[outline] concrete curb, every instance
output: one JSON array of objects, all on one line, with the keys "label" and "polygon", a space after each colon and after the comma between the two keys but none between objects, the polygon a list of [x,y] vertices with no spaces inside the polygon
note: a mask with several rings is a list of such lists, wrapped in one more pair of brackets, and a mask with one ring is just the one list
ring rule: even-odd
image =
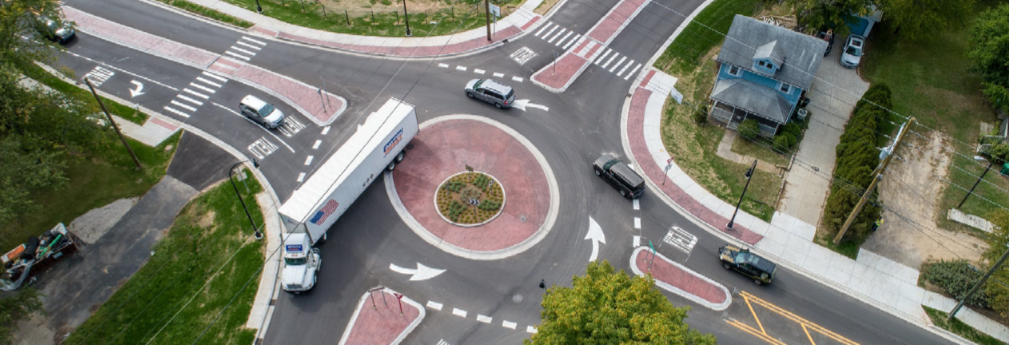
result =
[{"label": "concrete curb", "polygon": [[[426,316],[426,309],[417,302],[404,295],[403,296],[402,300],[409,305],[419,310],[418,317],[414,320],[397,337],[390,345],[398,345],[413,331]],[[352,316],[338,344],[344,345],[349,337],[358,318],[364,304],[370,295],[371,293],[367,292],[362,295]],[[398,292],[385,286],[381,293],[397,294]]]},{"label": "concrete curb", "polygon": [[516,139],[532,153],[543,170],[549,187],[550,197],[550,203],[545,221],[535,233],[521,242],[508,248],[492,251],[475,251],[459,247],[444,241],[423,227],[409,212],[398,196],[391,172],[386,172],[384,178],[387,193],[397,213],[408,226],[420,237],[426,242],[450,254],[469,259],[486,261],[504,259],[521,253],[533,247],[545,238],[551,231],[558,214],[560,197],[559,188],[554,173],[545,158],[532,143],[516,131],[501,123],[490,119],[473,115],[445,115],[426,121],[420,125],[420,130],[440,122],[454,120],[470,120],[479,121],[493,126],[504,131]]},{"label": "concrete curb", "polygon": [[[724,302],[716,304],[708,301],[698,296],[683,290],[666,282],[656,279],[655,281],[657,286],[713,310],[720,311],[727,309],[731,304],[732,300],[731,294],[727,288],[721,284],[714,281],[709,278],[694,271],[664,256],[660,253],[655,253],[656,256],[672,265],[677,267],[717,287],[724,292],[726,300]],[[639,276],[645,276],[645,273],[638,268],[636,262],[637,255],[650,248],[646,247],[636,247],[632,253],[630,259],[630,266],[632,271]]]}]

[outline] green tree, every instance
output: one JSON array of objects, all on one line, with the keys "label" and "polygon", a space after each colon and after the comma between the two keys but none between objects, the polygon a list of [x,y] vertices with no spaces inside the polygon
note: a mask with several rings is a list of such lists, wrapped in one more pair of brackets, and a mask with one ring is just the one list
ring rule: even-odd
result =
[{"label": "green tree", "polygon": [[824,30],[828,28],[833,28],[835,36],[841,37],[851,31],[845,23],[854,23],[857,16],[869,14],[873,6],[879,4],[879,0],[788,0],[794,7],[795,14],[800,24],[812,29],[819,30]]},{"label": "green tree", "polygon": [[924,39],[932,35],[938,35],[948,27],[957,27],[963,25],[968,17],[973,13],[974,0],[883,0],[880,7],[885,15],[885,24],[899,35],[912,40]]},{"label": "green tree", "polygon": [[34,289],[26,288],[10,296],[0,298],[0,345],[8,345],[13,343],[13,336],[17,327],[18,321],[26,319],[28,315],[40,310],[42,305],[37,292]]},{"label": "green tree", "polygon": [[575,276],[571,287],[554,286],[548,290],[542,303],[544,309],[541,313],[542,321],[536,334],[524,344],[717,344],[714,337],[689,328],[685,321],[689,307],[675,308],[665,296],[654,288],[654,279],[650,277],[627,276],[622,270],[616,271],[607,261],[590,263],[584,276]]},{"label": "green tree", "polygon": [[968,56],[973,63],[974,67],[982,77],[982,91],[988,101],[996,108],[1009,112],[1009,4],[1003,4],[995,8],[989,9],[981,13],[974,22],[972,29],[971,46]]}]

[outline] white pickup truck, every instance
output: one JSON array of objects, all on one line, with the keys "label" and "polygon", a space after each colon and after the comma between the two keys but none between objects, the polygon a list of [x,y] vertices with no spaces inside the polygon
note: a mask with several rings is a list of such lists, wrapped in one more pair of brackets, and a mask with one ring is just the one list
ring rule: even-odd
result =
[{"label": "white pickup truck", "polygon": [[320,250],[312,247],[318,242],[325,241],[327,231],[346,210],[381,173],[383,169],[392,170],[404,157],[404,147],[415,137],[419,130],[418,120],[413,105],[392,98],[365,120],[348,140],[303,184],[292,195],[280,208],[280,213],[288,232],[283,247],[282,288],[286,291],[298,293],[312,289],[317,279],[317,271],[321,264]]}]

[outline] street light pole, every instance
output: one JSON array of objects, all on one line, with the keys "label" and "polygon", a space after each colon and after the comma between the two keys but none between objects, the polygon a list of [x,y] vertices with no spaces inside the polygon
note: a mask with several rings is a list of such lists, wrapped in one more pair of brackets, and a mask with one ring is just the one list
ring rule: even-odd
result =
[{"label": "street light pole", "polygon": [[747,171],[745,175],[746,179],[746,183],[740,197],[738,201],[734,212],[729,222],[726,226],[727,229],[731,230],[734,224],[734,220],[737,214],[742,201],[749,184],[752,178],[753,173],[758,161],[754,160],[753,164],[751,166]]},{"label": "street light pole", "polygon": [[411,36],[411,33],[409,25],[409,19],[407,9],[406,0],[403,0],[404,12],[406,27],[406,36]]},{"label": "street light pole", "polygon": [[255,0],[256,4],[257,12],[261,14],[263,11],[262,6],[261,8],[259,0]]},{"label": "street light pole", "polygon": [[[989,164],[984,172],[983,172],[975,183],[969,191],[967,195],[965,195],[964,199],[958,204],[957,209],[960,209],[965,202],[967,200],[974,190],[983,179],[992,166],[994,162],[995,161],[990,161]],[[974,159],[978,158],[976,155]]]},{"label": "street light pole", "polygon": [[233,179],[233,172],[235,168],[239,165],[243,164],[243,162],[238,162],[233,165],[229,170],[229,180],[230,180],[235,192],[238,197],[243,208],[251,224],[255,231],[255,236],[256,240],[264,238],[262,234],[259,230],[252,218],[250,213]]}]

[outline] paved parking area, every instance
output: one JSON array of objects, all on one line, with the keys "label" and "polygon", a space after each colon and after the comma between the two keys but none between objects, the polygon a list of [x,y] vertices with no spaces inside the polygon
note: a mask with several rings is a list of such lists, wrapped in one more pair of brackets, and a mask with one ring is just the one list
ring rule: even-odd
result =
[{"label": "paved parking area", "polygon": [[836,159],[835,148],[838,144],[840,136],[856,102],[869,87],[869,83],[861,79],[855,70],[842,67],[839,60],[844,41],[843,37],[838,37],[831,52],[820,65],[810,90],[807,94],[811,101],[807,107],[811,114],[811,121],[797,152],[794,164],[786,176],[786,186],[778,211],[792,216],[804,222],[815,226],[819,221],[823,208]]}]

